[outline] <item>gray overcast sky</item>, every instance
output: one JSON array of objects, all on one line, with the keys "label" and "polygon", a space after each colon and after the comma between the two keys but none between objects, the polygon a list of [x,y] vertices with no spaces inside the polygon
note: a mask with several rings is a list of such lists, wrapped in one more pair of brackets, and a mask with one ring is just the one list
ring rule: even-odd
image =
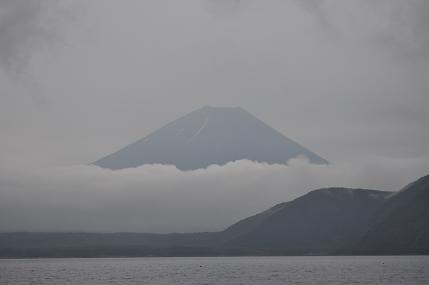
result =
[{"label": "gray overcast sky", "polygon": [[[393,190],[429,171],[429,0],[151,0],[145,1],[83,0],[0,0],[0,188],[14,212],[29,206],[11,193],[41,188],[48,197],[51,189],[67,188],[98,189],[100,181],[108,177],[127,194],[140,187],[135,178],[130,185],[118,174],[82,169],[74,176],[61,175],[51,184],[49,177],[58,173],[40,174],[37,169],[43,167],[59,167],[89,163],[142,137],[172,120],[204,105],[227,106],[241,106],[287,136],[335,164],[320,172],[301,166],[288,171],[296,176],[279,174],[271,196],[259,204],[244,208],[252,201],[260,201],[259,195],[247,200],[225,198],[225,218],[212,223],[218,228],[234,220],[296,195],[282,196],[279,189],[289,186],[301,194],[313,187],[333,185],[372,187]],[[186,177],[156,186],[166,191],[174,185],[179,189],[217,189],[214,182],[189,182]],[[243,170],[234,178],[224,173],[219,176],[228,179],[224,190],[253,186],[241,178],[252,173]],[[0,220],[0,228],[23,229],[32,223]],[[167,220],[145,230],[165,231],[173,229]],[[202,219],[185,228],[190,230],[207,229]],[[241,201],[242,208],[229,206],[228,201]],[[260,180],[260,184],[273,180],[271,174]],[[206,175],[218,177],[216,168]],[[38,217],[52,216],[48,210]],[[294,177],[289,184],[285,177]],[[69,225],[73,230],[81,225]],[[88,209],[99,207],[91,204]]]},{"label": "gray overcast sky", "polygon": [[374,0],[270,1],[243,0],[129,1],[0,1],[0,62],[2,69],[0,103],[0,154],[7,163],[26,163],[48,165],[80,164],[90,162],[143,136],[174,119],[204,105],[241,106],[290,137],[331,161],[350,161],[363,155],[378,155],[392,157],[410,157],[429,156],[429,111],[429,5],[427,1]]}]

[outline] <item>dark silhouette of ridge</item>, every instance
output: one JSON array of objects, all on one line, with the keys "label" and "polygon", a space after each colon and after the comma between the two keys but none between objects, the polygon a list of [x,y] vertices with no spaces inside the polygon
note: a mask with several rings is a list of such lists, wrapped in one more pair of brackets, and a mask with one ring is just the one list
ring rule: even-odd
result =
[{"label": "dark silhouette of ridge", "polygon": [[419,254],[424,253],[429,254],[429,174],[408,185],[398,192],[391,195],[380,208],[374,218],[370,227],[355,248],[356,252],[376,254],[387,254],[391,253],[406,254]]},{"label": "dark silhouette of ridge", "polygon": [[292,253],[308,253],[327,254],[353,245],[359,240],[361,233],[365,231],[375,211],[391,193],[381,191],[361,189],[333,188],[326,188],[313,191],[292,201],[280,204],[262,213],[242,221],[228,228],[225,233],[234,232],[236,236],[226,243],[232,247],[270,249],[276,249]]}]

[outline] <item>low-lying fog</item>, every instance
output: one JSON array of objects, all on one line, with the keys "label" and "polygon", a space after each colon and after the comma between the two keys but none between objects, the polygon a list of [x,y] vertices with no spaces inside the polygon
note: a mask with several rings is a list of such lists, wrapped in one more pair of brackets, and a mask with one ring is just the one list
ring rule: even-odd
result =
[{"label": "low-lying fog", "polygon": [[148,165],[132,169],[111,171],[94,166],[74,166],[57,168],[8,170],[3,168],[0,175],[0,231],[74,231],[107,232],[127,231],[138,232],[184,232],[221,230],[239,220],[282,202],[288,201],[319,187],[340,186],[396,191],[406,184],[429,172],[428,161],[422,159],[398,160],[376,157],[348,164],[312,165],[301,159],[290,160],[289,166],[259,164],[244,160],[194,171],[182,172],[172,166]]}]

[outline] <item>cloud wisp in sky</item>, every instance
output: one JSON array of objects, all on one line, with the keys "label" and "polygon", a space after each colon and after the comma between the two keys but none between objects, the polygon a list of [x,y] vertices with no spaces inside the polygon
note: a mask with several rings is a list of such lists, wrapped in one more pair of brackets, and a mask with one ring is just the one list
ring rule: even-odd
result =
[{"label": "cloud wisp in sky", "polygon": [[415,55],[426,56],[429,52],[429,22],[428,18],[429,10],[429,2],[424,0],[413,0],[407,1],[395,0],[304,0],[295,1],[317,18],[320,24],[327,30],[341,37],[355,41],[367,41],[377,45],[400,55]]},{"label": "cloud wisp in sky", "polygon": [[69,10],[64,5],[65,1],[39,0],[26,1],[20,0],[2,0],[0,3],[0,68],[8,73],[17,74],[21,73],[26,68],[34,53],[44,48],[62,40],[64,35],[62,28],[66,20],[70,17]]}]

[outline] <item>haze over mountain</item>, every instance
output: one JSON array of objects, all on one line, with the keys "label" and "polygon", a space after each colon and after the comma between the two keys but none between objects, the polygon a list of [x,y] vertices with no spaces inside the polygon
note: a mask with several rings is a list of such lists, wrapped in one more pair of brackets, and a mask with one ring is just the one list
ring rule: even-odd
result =
[{"label": "haze over mountain", "polygon": [[375,254],[429,254],[429,174],[397,192],[390,192],[362,189],[338,188],[325,188],[312,191],[305,195],[291,201],[279,204],[263,212],[240,221],[220,232],[176,234],[118,233],[107,234],[91,233],[0,233],[0,257],[35,257],[48,256],[52,257],[71,256],[79,257],[100,256],[187,256],[222,255],[296,255]]},{"label": "haze over mountain", "polygon": [[258,162],[273,164],[286,164],[289,159],[301,156],[306,157],[311,163],[320,164],[328,164],[326,160],[283,135],[246,111],[239,107],[211,107],[207,106],[196,110],[172,122],[141,139],[103,158],[97,160],[94,164],[104,168],[117,169],[136,167],[146,164],[167,164],[174,165],[181,170],[193,170],[207,167],[212,164],[223,165],[229,162],[245,159]]}]

